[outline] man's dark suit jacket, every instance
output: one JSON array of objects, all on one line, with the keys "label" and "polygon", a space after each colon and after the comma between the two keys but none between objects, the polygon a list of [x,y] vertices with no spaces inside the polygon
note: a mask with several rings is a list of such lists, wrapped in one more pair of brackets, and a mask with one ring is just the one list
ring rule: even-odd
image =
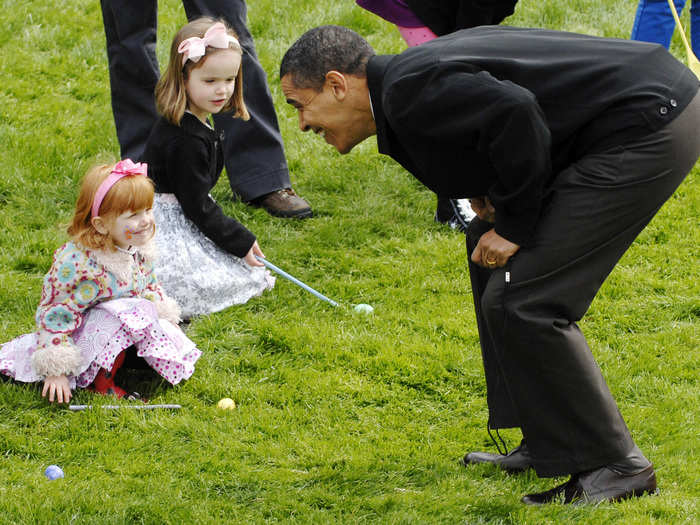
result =
[{"label": "man's dark suit jacket", "polygon": [[490,26],[462,30],[394,55],[371,57],[366,72],[376,124],[379,153],[390,155],[430,189],[445,197],[462,198],[488,195],[496,207],[496,233],[524,247],[530,243],[548,188],[557,173],[587,153],[623,146],[627,140],[640,138],[663,127],[682,111],[699,88],[698,79],[660,45],[545,30]]}]

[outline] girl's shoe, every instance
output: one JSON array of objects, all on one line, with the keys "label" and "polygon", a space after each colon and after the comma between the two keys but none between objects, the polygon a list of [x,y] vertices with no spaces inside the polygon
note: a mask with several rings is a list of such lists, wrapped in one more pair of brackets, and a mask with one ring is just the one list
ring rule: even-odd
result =
[{"label": "girl's shoe", "polygon": [[88,389],[89,390],[104,395],[114,395],[121,399],[129,394],[123,389],[115,384],[114,377],[123,364],[125,357],[125,353],[123,350],[115,359],[112,369],[109,371],[103,368],[100,369],[93,382]]}]

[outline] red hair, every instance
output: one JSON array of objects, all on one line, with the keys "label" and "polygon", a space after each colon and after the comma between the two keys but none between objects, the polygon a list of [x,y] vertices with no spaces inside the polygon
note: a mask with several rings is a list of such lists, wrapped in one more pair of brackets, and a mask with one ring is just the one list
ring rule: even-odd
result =
[{"label": "red hair", "polygon": [[[91,221],[91,215],[94,198],[100,185],[111,173],[115,165],[100,165],[92,167],[83,178],[72,221],[67,230],[72,240],[85,248],[112,251],[116,249],[111,237],[96,230]],[[109,189],[100,206],[99,216],[107,220],[112,220],[121,214],[130,210],[134,211],[151,208],[153,204],[154,194],[154,185],[151,178],[140,176],[126,176],[119,180]]]}]

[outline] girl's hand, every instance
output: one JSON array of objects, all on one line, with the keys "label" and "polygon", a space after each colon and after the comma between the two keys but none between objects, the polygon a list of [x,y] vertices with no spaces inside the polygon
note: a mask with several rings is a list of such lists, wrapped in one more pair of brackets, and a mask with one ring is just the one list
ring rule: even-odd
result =
[{"label": "girl's hand", "polygon": [[469,199],[472,209],[477,215],[480,219],[491,223],[495,223],[495,209],[486,195],[482,197],[472,198]]},{"label": "girl's hand", "polygon": [[42,393],[42,397],[46,397],[48,391],[48,398],[49,402],[54,402],[55,396],[58,403],[68,403],[72,396],[68,379],[64,374],[59,376],[48,376],[45,378]]},{"label": "girl's hand", "polygon": [[493,228],[481,236],[471,256],[471,260],[476,264],[486,268],[491,269],[504,266],[510,258],[513,255],[518,251],[520,246],[507,240],[496,233]]},{"label": "girl's hand", "polygon": [[249,266],[259,267],[264,266],[262,262],[258,261],[255,257],[256,255],[265,258],[265,257],[258,244],[256,240],[250,250],[243,259]]}]

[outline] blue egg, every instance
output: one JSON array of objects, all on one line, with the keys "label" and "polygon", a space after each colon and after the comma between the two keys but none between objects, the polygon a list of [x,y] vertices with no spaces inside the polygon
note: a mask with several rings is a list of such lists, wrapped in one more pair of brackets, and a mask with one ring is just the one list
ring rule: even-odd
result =
[{"label": "blue egg", "polygon": [[61,478],[64,478],[64,473],[60,467],[56,465],[49,465],[45,470],[45,475],[49,480],[53,480]]}]

